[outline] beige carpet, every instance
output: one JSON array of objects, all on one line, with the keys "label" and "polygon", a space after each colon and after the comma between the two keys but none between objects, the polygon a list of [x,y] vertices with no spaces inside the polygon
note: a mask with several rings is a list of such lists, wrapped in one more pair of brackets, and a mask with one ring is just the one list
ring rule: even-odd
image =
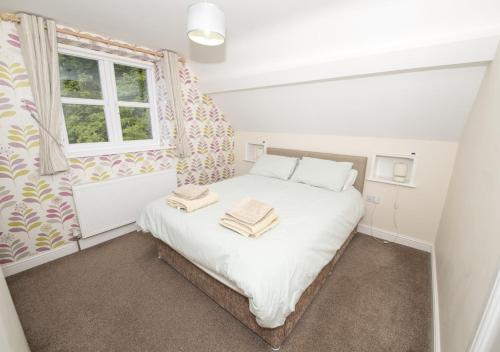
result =
[{"label": "beige carpet", "polygon": [[[8,283],[32,351],[104,352],[121,351],[218,351],[267,351],[271,348],[166,264],[158,260],[154,244],[150,236],[133,233],[9,278]],[[281,351],[410,352],[431,351],[432,332],[431,311],[430,254],[397,245],[380,243],[365,235],[356,235],[318,296],[282,347]]]}]

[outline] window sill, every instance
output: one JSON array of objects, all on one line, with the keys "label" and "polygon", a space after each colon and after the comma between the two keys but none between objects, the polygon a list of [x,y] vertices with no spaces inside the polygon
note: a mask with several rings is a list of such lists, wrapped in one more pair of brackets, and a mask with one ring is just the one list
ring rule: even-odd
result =
[{"label": "window sill", "polygon": [[139,152],[155,150],[173,150],[176,148],[173,146],[167,146],[149,145],[147,146],[124,146],[110,147],[95,149],[85,149],[65,151],[66,158],[88,157],[93,156],[98,156],[116,154],[121,154]]}]

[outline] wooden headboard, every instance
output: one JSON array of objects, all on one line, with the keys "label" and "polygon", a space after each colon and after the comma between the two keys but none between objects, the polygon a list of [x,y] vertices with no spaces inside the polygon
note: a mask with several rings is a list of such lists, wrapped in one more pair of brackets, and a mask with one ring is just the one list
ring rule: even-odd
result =
[{"label": "wooden headboard", "polygon": [[353,162],[353,169],[358,170],[358,175],[354,184],[354,187],[361,193],[363,193],[365,178],[367,162],[368,158],[361,156],[356,156],[337,154],[325,153],[321,152],[305,151],[288,149],[278,148],[273,148],[267,147],[266,153],[272,155],[276,155],[299,158],[306,157],[338,161],[343,162]]}]

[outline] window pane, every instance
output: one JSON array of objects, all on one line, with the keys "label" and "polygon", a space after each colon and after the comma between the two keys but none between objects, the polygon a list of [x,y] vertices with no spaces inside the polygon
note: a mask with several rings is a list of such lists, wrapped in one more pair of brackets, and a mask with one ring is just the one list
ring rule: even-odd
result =
[{"label": "window pane", "polygon": [[122,101],[137,102],[148,102],[147,81],[146,69],[114,64],[118,100]]},{"label": "window pane", "polygon": [[126,107],[119,107],[123,139],[124,141],[139,140],[152,139],[151,127],[150,122],[150,114],[148,108]]},{"label": "window pane", "polygon": [[97,99],[101,99],[102,97],[100,79],[98,66],[98,62],[95,60],[60,54],[59,55],[59,62],[61,89],[61,96],[66,97]]},{"label": "window pane", "polygon": [[89,105],[63,104],[63,108],[69,144],[81,143],[108,142],[108,137],[103,106]]}]

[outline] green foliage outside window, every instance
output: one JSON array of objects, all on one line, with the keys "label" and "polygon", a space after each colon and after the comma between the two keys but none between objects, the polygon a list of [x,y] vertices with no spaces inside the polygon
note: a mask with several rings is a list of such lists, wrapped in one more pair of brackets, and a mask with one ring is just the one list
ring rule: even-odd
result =
[{"label": "green foliage outside window", "polygon": [[59,57],[60,77],[61,85],[61,96],[66,97],[93,99],[101,99],[102,95],[98,65],[98,62],[95,60],[60,54]]},{"label": "green foliage outside window", "polygon": [[148,102],[147,79],[145,69],[122,65],[114,64],[116,85],[117,87],[118,101],[140,102]]},{"label": "green foliage outside window", "polygon": [[[69,55],[60,54],[59,59],[61,90],[61,96],[69,98],[96,99],[103,99],[98,61]],[[75,103],[69,104],[63,104],[63,108],[69,144],[84,143],[96,143],[109,141],[103,105],[95,105],[79,104]],[[115,76],[117,97],[119,102],[126,102],[149,103],[147,81],[147,73],[145,69],[125,65],[113,64]],[[123,141],[143,140],[152,139],[152,134],[149,107],[129,107],[119,106],[120,123],[122,128]]]},{"label": "green foliage outside window", "polygon": [[152,139],[151,132],[149,109],[145,108],[127,107],[120,107],[120,113],[123,141],[138,140]]},{"label": "green foliage outside window", "polygon": [[63,104],[63,108],[69,143],[71,144],[80,143],[88,143],[107,142],[108,138],[104,112],[103,106],[68,104]]}]

